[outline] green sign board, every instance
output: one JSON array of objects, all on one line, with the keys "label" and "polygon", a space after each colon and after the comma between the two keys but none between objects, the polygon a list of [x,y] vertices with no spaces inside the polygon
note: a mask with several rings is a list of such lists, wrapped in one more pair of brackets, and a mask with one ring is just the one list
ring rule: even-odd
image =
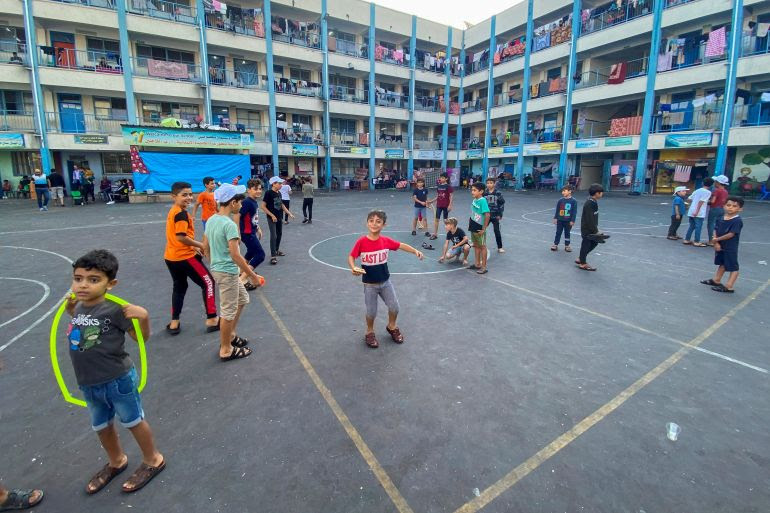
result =
[{"label": "green sign board", "polygon": [[404,153],[403,149],[385,149],[385,158],[388,159],[403,159],[404,157]]},{"label": "green sign board", "polygon": [[108,137],[105,135],[93,135],[77,134],[73,136],[74,138],[74,142],[78,144],[108,144]]},{"label": "green sign board", "polygon": [[122,125],[122,135],[124,143],[132,146],[206,148],[219,149],[250,149],[254,144],[254,137],[252,133],[248,133],[229,131],[222,131],[198,129],[184,129],[140,126]]},{"label": "green sign board", "polygon": [[633,141],[632,137],[616,137],[614,138],[609,138],[605,139],[604,143],[605,147],[622,146],[631,145]]},{"label": "green sign board", "polygon": [[23,148],[25,147],[24,138],[23,134],[17,133],[0,133],[0,149],[10,149]]},{"label": "green sign board", "polygon": [[292,144],[292,156],[317,156],[319,152],[317,145],[297,144]]},{"label": "green sign board", "polygon": [[669,148],[670,147],[679,148],[712,146],[712,133],[697,133],[695,134],[670,134],[665,137],[665,147]]}]

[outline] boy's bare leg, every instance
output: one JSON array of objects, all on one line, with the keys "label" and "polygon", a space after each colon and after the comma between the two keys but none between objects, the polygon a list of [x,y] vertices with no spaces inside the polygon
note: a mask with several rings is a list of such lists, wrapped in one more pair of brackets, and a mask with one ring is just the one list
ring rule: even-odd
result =
[{"label": "boy's bare leg", "polygon": [[226,358],[232,354],[233,347],[231,343],[233,337],[233,333],[236,323],[236,319],[228,320],[222,317],[220,320],[220,357]]},{"label": "boy's bare leg", "polygon": [[114,468],[119,468],[127,463],[127,456],[122,449],[116,429],[113,423],[108,426],[97,433],[101,443],[108,456],[110,466]]},{"label": "boy's bare leg", "polygon": [[366,333],[373,333],[374,331],[374,325],[375,319],[373,318],[365,317],[366,321],[367,330]]},{"label": "boy's bare leg", "polygon": [[470,247],[467,245],[465,245],[463,249],[463,262],[466,263],[470,252]]},{"label": "boy's bare leg", "polygon": [[412,230],[412,231],[416,231],[417,221],[417,217],[415,217],[414,219],[413,217]]},{"label": "boy's bare leg", "polygon": [[391,330],[393,330],[398,327],[397,326],[397,322],[398,312],[393,312],[389,311],[388,316],[388,323],[387,327]]},{"label": "boy's bare leg", "polygon": [[487,248],[486,246],[482,246],[480,251],[481,259],[481,267],[482,269],[486,269],[487,265]]},{"label": "boy's bare leg", "polygon": [[153,435],[149,425],[144,419],[142,422],[129,429],[137,442],[142,452],[143,458],[143,463],[149,466],[156,467],[160,465],[163,461],[163,457],[157,450],[154,441]]},{"label": "boy's bare leg", "polygon": [[[730,273],[728,280],[725,286],[727,289],[732,290],[734,287],[734,285],[738,278],[739,272],[735,271]],[[720,269],[724,269],[721,266]]]},{"label": "boy's bare leg", "polygon": [[230,340],[231,340],[236,336],[237,336],[236,330],[239,319],[244,306],[245,305],[239,305],[237,309],[235,318],[234,318],[232,327]]},{"label": "boy's bare leg", "polygon": [[438,229],[439,223],[439,218],[434,218],[434,228],[433,235],[436,236],[437,236]]},{"label": "boy's bare leg", "polygon": [[[215,317],[206,320],[205,325],[208,327],[212,327],[217,325],[220,321],[219,317]],[[177,323],[180,321],[176,321]]]},{"label": "boy's bare leg", "polygon": [[478,267],[482,266],[481,265],[481,250],[478,246],[474,246],[474,257],[475,257],[474,261],[474,265]]},{"label": "boy's bare leg", "polygon": [[719,266],[716,271],[714,276],[713,281],[719,284],[724,276],[725,270],[724,266]]}]

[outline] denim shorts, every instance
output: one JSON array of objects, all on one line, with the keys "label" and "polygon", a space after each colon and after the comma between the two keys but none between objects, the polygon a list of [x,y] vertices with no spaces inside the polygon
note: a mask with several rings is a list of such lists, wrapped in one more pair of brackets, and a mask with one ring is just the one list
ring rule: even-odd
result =
[{"label": "denim shorts", "polygon": [[138,381],[136,369],[132,367],[127,373],[116,379],[99,385],[83,385],[79,386],[85,398],[92,420],[92,430],[101,431],[110,425],[117,414],[123,427],[130,428],[139,424],[145,418],[138,389]]},{"label": "denim shorts", "polygon": [[426,207],[422,206],[415,206],[414,209],[414,217],[415,219],[419,218],[426,219]]}]

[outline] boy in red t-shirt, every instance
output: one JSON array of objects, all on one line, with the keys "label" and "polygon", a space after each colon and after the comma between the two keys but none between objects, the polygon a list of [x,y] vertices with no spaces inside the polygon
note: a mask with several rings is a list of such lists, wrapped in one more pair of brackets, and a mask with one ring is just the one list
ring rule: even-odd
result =
[{"label": "boy in red t-shirt", "polygon": [[[404,338],[396,324],[399,307],[398,300],[393,286],[389,279],[390,275],[387,264],[389,251],[402,250],[415,254],[419,259],[423,260],[423,254],[411,246],[380,235],[386,224],[387,216],[383,210],[372,210],[367,216],[367,222],[368,234],[358,239],[349,254],[348,261],[351,272],[356,276],[361,275],[364,286],[366,311],[366,322],[367,328],[364,342],[371,348],[377,348],[379,344],[374,333],[374,322],[377,314],[378,296],[382,298],[389,310],[388,323],[386,329],[394,342],[400,344],[404,342]],[[356,267],[355,260],[360,257],[362,267]]]},{"label": "boy in red t-shirt", "polygon": [[193,210],[192,219],[195,220],[197,212],[199,206],[202,206],[202,213],[201,217],[204,230],[205,230],[206,221],[213,215],[217,213],[218,207],[214,198],[213,192],[216,187],[216,183],[213,177],[205,177],[203,180],[205,190],[198,195],[196,203]]},{"label": "boy in red t-shirt", "polygon": [[449,212],[451,212],[453,205],[453,188],[448,183],[448,173],[442,173],[438,178],[437,191],[437,195],[435,199],[427,201],[429,204],[435,201],[436,207],[433,233],[430,237],[430,240],[437,240],[438,225],[443,213],[443,217],[445,221],[449,218]]}]

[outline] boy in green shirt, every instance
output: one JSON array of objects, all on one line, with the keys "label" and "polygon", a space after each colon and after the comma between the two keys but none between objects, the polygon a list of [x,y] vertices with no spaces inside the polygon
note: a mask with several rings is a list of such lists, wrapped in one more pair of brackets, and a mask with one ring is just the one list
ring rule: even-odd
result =
[{"label": "boy in green shirt", "polygon": [[222,362],[248,357],[252,352],[247,346],[248,340],[236,335],[236,326],[244,305],[249,303],[249,297],[244,285],[239,278],[239,270],[243,272],[255,284],[260,280],[240,253],[240,234],[237,224],[230,218],[234,214],[240,212],[241,203],[245,198],[246,187],[241,185],[223,184],[213,193],[219,211],[208,219],[203,240],[203,250],[210,262],[210,270],[215,279],[219,293],[220,307],[220,346],[219,355]]},{"label": "boy in green shirt", "polygon": [[483,197],[484,185],[480,182],[472,183],[471,190],[471,194],[473,198],[469,223],[469,230],[471,234],[471,240],[474,248],[475,260],[474,265],[470,266],[469,269],[475,269],[478,274],[483,274],[487,273],[487,259],[486,236],[486,230],[490,221],[490,209],[487,200]]}]

